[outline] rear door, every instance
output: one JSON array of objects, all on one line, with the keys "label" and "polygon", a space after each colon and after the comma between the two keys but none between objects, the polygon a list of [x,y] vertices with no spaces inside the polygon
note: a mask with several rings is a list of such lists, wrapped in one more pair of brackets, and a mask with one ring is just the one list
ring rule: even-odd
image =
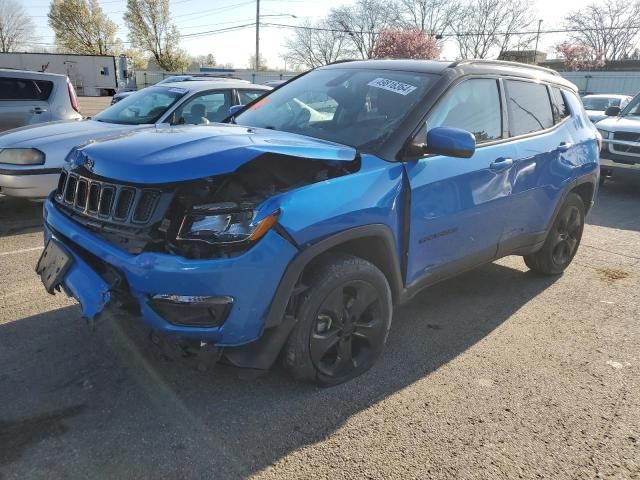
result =
[{"label": "rear door", "polygon": [[48,101],[53,91],[53,82],[46,80],[38,80],[1,76],[0,81],[0,131],[31,124],[49,121],[51,117]]},{"label": "rear door", "polygon": [[405,164],[411,190],[410,226],[406,284],[429,283],[492,260],[495,256],[509,207],[510,184],[509,179],[510,168],[515,149],[509,142],[504,143],[503,112],[499,81],[494,78],[472,78],[456,85],[439,101],[427,119],[426,129],[443,126],[463,129],[475,134],[477,145],[476,153],[469,159],[432,155]]},{"label": "rear door", "polygon": [[550,215],[553,211],[562,183],[570,177],[569,170],[563,164],[562,159],[571,152],[573,142],[568,130],[569,113],[562,96],[557,88],[531,81],[510,79],[504,81],[507,100],[509,134],[517,148],[512,171],[512,205],[506,223],[499,254],[506,255],[517,249],[535,245],[544,238],[544,231]]}]

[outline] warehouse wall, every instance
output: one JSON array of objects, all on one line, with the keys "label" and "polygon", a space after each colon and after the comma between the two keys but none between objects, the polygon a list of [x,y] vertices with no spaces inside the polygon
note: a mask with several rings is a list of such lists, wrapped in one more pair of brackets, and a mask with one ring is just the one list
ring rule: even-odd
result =
[{"label": "warehouse wall", "polygon": [[577,72],[559,72],[561,76],[577,85],[581,94],[605,93],[635,95],[640,92],[640,71],[579,71]]}]

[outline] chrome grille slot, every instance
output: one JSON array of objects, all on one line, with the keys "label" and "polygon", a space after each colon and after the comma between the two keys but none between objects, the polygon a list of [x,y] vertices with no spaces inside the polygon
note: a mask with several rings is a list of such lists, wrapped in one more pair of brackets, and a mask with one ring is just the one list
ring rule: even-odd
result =
[{"label": "chrome grille slot", "polygon": [[133,223],[146,223],[150,218],[155,208],[157,202],[160,196],[158,191],[144,190],[140,193],[132,219]]},{"label": "chrome grille slot", "polygon": [[75,201],[75,207],[82,210],[86,208],[88,189],[88,180],[81,178],[78,181],[76,192]]},{"label": "chrome grille slot", "polygon": [[57,189],[57,193],[58,195],[62,195],[64,191],[66,183],[67,177],[67,172],[63,170],[60,176]]},{"label": "chrome grille slot", "polygon": [[98,215],[105,217],[109,217],[111,214],[115,196],[116,188],[112,185],[103,185],[100,197],[98,209]]},{"label": "chrome grille slot", "polygon": [[101,189],[101,185],[97,183],[93,182],[90,185],[88,198],[87,209],[88,213],[97,213],[100,196]]},{"label": "chrome grille slot", "polygon": [[66,185],[64,195],[64,202],[73,204],[75,199],[77,183],[77,177],[74,175],[69,175]]},{"label": "chrome grille slot", "polygon": [[126,220],[134,200],[136,193],[135,189],[129,188],[121,188],[118,193],[115,207],[113,215],[113,218],[117,220]]}]

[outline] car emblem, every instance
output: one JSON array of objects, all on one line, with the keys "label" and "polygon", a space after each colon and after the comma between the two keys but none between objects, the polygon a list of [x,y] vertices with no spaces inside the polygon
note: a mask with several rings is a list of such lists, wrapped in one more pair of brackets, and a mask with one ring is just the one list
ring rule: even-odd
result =
[{"label": "car emblem", "polygon": [[89,170],[92,171],[95,165],[95,162],[87,156],[85,155],[83,155],[83,166]]}]

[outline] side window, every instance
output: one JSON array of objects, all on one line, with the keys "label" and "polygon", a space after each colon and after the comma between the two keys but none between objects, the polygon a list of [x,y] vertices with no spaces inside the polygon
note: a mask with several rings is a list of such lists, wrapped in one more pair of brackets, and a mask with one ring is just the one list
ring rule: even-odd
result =
[{"label": "side window", "polygon": [[231,90],[218,90],[199,93],[187,100],[184,104],[177,108],[173,116],[172,124],[207,124],[211,122],[219,122],[228,116],[229,109],[232,105],[232,99]]},{"label": "side window", "polygon": [[241,105],[245,105],[249,103],[259,97],[263,95],[268,92],[265,90],[238,90]]},{"label": "side window", "polygon": [[564,98],[564,96],[560,89],[556,87],[550,87],[550,90],[552,98],[552,107],[553,111],[554,123],[559,123],[566,118],[570,116],[570,113]]},{"label": "side window", "polygon": [[427,128],[442,127],[452,127],[466,130],[474,134],[478,144],[484,143],[502,138],[502,124],[500,96],[497,81],[492,79],[470,79],[454,87],[436,107],[427,122]]},{"label": "side window", "polygon": [[509,80],[505,82],[506,88],[509,117],[509,130],[510,136],[516,136],[531,133],[549,128],[554,125],[554,119],[547,87],[545,85],[524,81],[517,81]]},{"label": "side window", "polygon": [[36,80],[16,78],[0,77],[0,101],[20,100],[39,101],[47,101],[53,89],[53,82],[42,80]]}]

